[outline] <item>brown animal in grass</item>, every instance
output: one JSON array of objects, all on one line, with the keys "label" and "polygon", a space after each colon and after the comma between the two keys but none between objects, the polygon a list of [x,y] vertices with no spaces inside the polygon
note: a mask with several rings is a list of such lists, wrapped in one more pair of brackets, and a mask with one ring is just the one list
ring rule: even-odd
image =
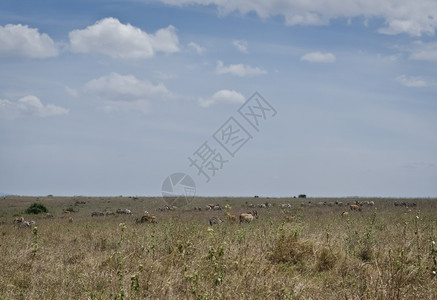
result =
[{"label": "brown animal in grass", "polygon": [[295,216],[286,216],[284,217],[286,221],[287,222],[293,222],[295,220]]},{"label": "brown animal in grass", "polygon": [[236,222],[237,220],[237,216],[235,215],[228,214],[230,215],[227,216],[229,221]]},{"label": "brown animal in grass", "polygon": [[343,211],[341,215],[342,217],[349,216],[349,212],[345,211],[344,212]]},{"label": "brown animal in grass", "polygon": [[361,211],[361,207],[359,205],[353,204],[351,205],[350,206],[350,210],[357,211]]},{"label": "brown animal in grass", "polygon": [[156,218],[156,216],[151,216],[146,215],[142,216],[139,222],[140,223],[157,223]]},{"label": "brown animal in grass", "polygon": [[245,222],[252,222],[253,220],[258,218],[258,214],[256,210],[251,213],[241,213],[239,217],[240,223]]}]

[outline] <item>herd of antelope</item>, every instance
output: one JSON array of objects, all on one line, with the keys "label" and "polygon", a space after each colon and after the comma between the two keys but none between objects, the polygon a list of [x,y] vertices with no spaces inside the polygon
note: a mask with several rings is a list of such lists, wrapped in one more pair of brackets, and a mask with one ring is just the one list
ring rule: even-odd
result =
[{"label": "herd of antelope", "polygon": [[[258,210],[252,210],[248,212],[244,212],[237,214],[231,214],[229,204],[223,207],[219,204],[213,203],[215,204],[207,204],[203,209],[200,207],[194,207],[194,211],[209,211],[218,213],[219,211],[223,211],[225,219],[229,222],[240,223],[250,223],[259,218]],[[361,212],[365,206],[373,206],[376,204],[372,201],[359,201],[357,200],[351,203],[347,202],[345,203],[337,201],[333,202],[321,202],[313,203],[310,201],[300,203],[300,207],[324,207],[349,207],[349,212],[342,209],[341,216],[343,217],[348,216],[354,212]],[[115,212],[110,210],[100,211],[92,211],[90,214],[92,218],[97,217],[121,215],[133,215],[132,211],[126,208],[122,209],[118,208]],[[296,216],[289,215],[292,205],[289,203],[283,203],[278,205],[284,214],[284,222],[292,222],[296,220]],[[156,224],[157,220],[156,216],[150,215],[146,210],[140,218],[136,218],[136,223],[147,223]],[[20,227],[26,228],[37,225],[34,221],[27,221],[22,217],[18,218],[15,218],[14,223]],[[251,208],[264,208],[268,209],[272,207],[277,206],[270,203],[263,203],[255,205],[246,202],[246,207]],[[212,226],[224,222],[220,216],[214,216],[209,219],[209,225]],[[177,209],[177,207],[171,206],[166,206],[163,208],[156,209],[161,212],[168,211],[173,211]],[[416,203],[402,203],[394,202],[395,206],[415,207]],[[64,210],[63,214],[68,218],[68,222],[73,222],[73,218],[70,215],[70,211]],[[47,213],[45,218],[53,218],[53,215]]]}]

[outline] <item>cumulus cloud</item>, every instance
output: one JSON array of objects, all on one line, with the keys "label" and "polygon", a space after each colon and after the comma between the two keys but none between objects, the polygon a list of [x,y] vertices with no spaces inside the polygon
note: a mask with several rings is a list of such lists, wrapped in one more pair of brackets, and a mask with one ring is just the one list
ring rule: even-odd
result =
[{"label": "cumulus cloud", "polygon": [[217,63],[216,70],[217,74],[231,74],[242,77],[254,75],[259,75],[266,74],[267,72],[257,67],[253,67],[249,65],[237,64],[226,66],[224,65],[222,61],[218,61]]},{"label": "cumulus cloud", "polygon": [[86,91],[97,95],[103,98],[113,100],[125,100],[132,101],[140,99],[155,97],[167,97],[172,95],[162,82],[156,85],[155,85],[147,80],[140,80],[132,75],[123,75],[113,72],[99,78],[90,80],[85,86]]},{"label": "cumulus cloud", "polygon": [[37,28],[30,28],[26,25],[17,24],[19,25],[8,24],[4,26],[0,26],[0,56],[22,56],[34,58],[44,58],[56,56],[58,55],[58,50],[53,40],[45,33],[40,34]]},{"label": "cumulus cloud", "polygon": [[229,90],[223,89],[224,90],[220,90],[215,93],[210,97],[205,99],[204,98],[200,98],[199,97],[198,102],[201,107],[209,107],[220,103],[237,104],[241,104],[245,102],[245,98],[242,94],[237,92],[233,90]]},{"label": "cumulus cloud", "polygon": [[427,82],[417,77],[408,77],[404,75],[403,75],[396,77],[396,80],[406,87],[424,87],[428,86]]},{"label": "cumulus cloud", "polygon": [[68,114],[68,110],[64,108],[51,104],[44,105],[39,98],[33,95],[29,95],[19,99],[16,101],[12,101],[5,99],[4,100],[0,99],[0,119],[14,119],[19,117],[30,116],[45,117],[59,115],[63,115]]},{"label": "cumulus cloud", "polygon": [[120,23],[118,19],[112,18],[105,18],[86,28],[81,30],[74,30],[69,33],[71,51],[81,53],[95,53],[104,54],[114,58],[130,59],[149,58],[155,55],[156,52],[173,53],[179,51],[179,42],[174,27],[170,25],[166,28],[159,29],[155,34],[149,34],[134,26]]},{"label": "cumulus cloud", "polygon": [[248,53],[247,47],[248,45],[247,41],[243,40],[235,40],[234,39],[233,44],[240,52],[244,53]]},{"label": "cumulus cloud", "polygon": [[311,52],[313,53],[308,53],[302,56],[300,60],[305,61],[317,63],[331,63],[335,62],[336,59],[334,55],[331,53]]},{"label": "cumulus cloud", "polygon": [[188,47],[192,50],[196,52],[196,53],[201,55],[202,54],[206,51],[206,48],[205,48],[201,46],[196,43],[192,42],[191,41],[188,45]]},{"label": "cumulus cloud", "polygon": [[378,1],[360,0],[342,1],[344,0],[313,0],[301,1],[279,0],[274,1],[264,0],[256,0],[252,1],[240,0],[229,1],[217,0],[160,0],[163,2],[174,5],[195,4],[206,5],[217,5],[220,14],[227,14],[236,11],[243,14],[254,12],[262,18],[266,18],[279,15],[284,17],[286,25],[324,25],[329,24],[330,20],[340,18],[350,19],[356,17],[365,17],[367,20],[373,18],[382,18],[385,22],[385,26],[378,31],[384,34],[397,34],[404,33],[414,36],[419,36],[425,34],[430,35],[434,35],[437,25],[437,2],[434,0],[418,0],[414,1],[406,0],[382,0]]}]

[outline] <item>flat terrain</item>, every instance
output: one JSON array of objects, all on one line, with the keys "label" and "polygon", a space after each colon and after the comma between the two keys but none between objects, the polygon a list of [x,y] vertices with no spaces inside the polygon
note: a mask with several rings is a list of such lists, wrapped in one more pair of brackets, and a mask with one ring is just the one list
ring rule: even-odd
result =
[{"label": "flat terrain", "polygon": [[[194,198],[188,205],[171,210],[162,209],[167,205],[162,198],[130,197],[21,197],[9,196],[0,198],[0,299],[437,299],[437,213],[437,199],[373,199],[353,198],[329,199],[267,198]],[[257,209],[259,218],[249,223],[230,220],[228,215],[237,215]],[[30,215],[23,212],[34,202],[42,203],[53,217],[49,218],[46,214]],[[93,211],[114,211],[118,209],[130,209],[133,215],[120,214],[91,217]],[[157,223],[136,223],[146,212],[156,217]],[[22,217],[37,224],[26,227],[14,223],[14,219]],[[223,210],[205,211],[206,204],[219,204]],[[362,201],[361,211],[350,210],[349,204]],[[224,222],[210,226],[209,221],[212,216]],[[269,203],[272,207],[260,208],[260,203]],[[281,208],[281,204],[290,204],[289,208]]]}]

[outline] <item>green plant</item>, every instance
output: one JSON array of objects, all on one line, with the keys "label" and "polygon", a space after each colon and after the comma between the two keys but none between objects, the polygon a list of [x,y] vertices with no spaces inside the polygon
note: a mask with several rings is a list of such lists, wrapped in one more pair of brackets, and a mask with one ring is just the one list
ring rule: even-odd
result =
[{"label": "green plant", "polygon": [[34,214],[47,213],[48,211],[48,210],[42,203],[34,202],[36,203],[32,203],[25,211],[25,213],[30,214]]}]

